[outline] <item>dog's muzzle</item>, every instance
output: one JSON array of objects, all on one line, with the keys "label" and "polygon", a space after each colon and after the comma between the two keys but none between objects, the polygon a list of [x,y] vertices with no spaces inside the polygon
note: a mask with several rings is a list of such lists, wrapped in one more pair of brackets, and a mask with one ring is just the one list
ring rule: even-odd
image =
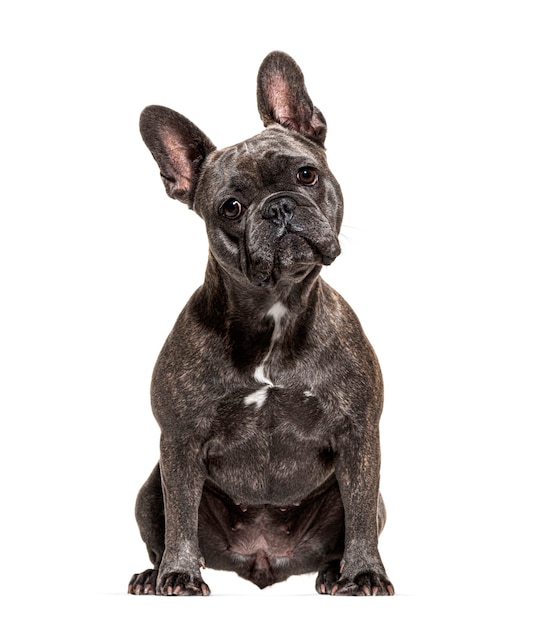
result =
[{"label": "dog's muzzle", "polygon": [[265,198],[252,215],[250,231],[250,265],[253,271],[253,277],[258,284],[265,285],[282,275],[295,277],[308,272],[310,267],[318,265],[330,265],[340,253],[340,248],[336,234],[325,214],[312,199],[303,194],[295,192],[278,192]]}]

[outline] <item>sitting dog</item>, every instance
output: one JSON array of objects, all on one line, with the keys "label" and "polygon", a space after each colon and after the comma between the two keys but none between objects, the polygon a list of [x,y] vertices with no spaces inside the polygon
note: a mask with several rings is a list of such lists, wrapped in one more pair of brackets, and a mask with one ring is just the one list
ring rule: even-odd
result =
[{"label": "sitting dog", "polygon": [[378,553],[378,536],[385,522],[385,510],[379,490],[380,455],[379,422],[383,402],[382,379],[377,358],[350,306],[318,274],[341,253],[338,239],[343,213],[341,189],[327,165],[324,147],[327,123],[308,95],[300,67],[285,53],[273,52],[262,61],[257,80],[257,105],[265,128],[260,134],[221,151],[187,118],[163,106],[150,106],[141,113],[141,135],[157,163],[167,194],[191,207],[205,222],[209,243],[209,257],[204,281],[181,313],[158,358],[152,381],[152,408],[161,430],[160,460],[138,494],[135,515],[154,568],[133,576],[128,588],[131,594],[208,595],[210,590],[201,577],[201,566],[233,571],[263,588],[294,575],[317,571],[316,590],[323,595],[392,595],[394,591]]}]

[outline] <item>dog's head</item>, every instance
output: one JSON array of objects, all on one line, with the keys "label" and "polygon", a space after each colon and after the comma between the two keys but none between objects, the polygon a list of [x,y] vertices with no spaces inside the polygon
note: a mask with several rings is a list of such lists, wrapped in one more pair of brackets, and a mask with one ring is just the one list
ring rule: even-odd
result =
[{"label": "dog's head", "polygon": [[189,120],[167,107],[149,106],[141,114],[140,127],[143,139],[157,162],[168,195],[187,204],[205,220],[211,254],[230,275],[263,287],[273,286],[282,281],[297,282],[331,262],[341,253],[338,238],[343,212],[343,203],[339,185],[327,166],[324,147],[326,122],[307,94],[302,72],[293,59],[284,53],[274,52],[266,57],[259,70],[257,88],[258,108],[266,129],[256,136],[226,149],[217,150],[210,140]]}]

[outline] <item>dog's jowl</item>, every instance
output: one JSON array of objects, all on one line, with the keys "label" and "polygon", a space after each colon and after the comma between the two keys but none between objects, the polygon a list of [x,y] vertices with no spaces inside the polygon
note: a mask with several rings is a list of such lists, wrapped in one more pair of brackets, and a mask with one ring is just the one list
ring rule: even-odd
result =
[{"label": "dog's jowl", "polygon": [[262,588],[297,574],[316,572],[316,592],[335,595],[390,595],[394,593],[378,552],[378,536],[385,522],[385,510],[379,491],[380,454],[379,423],[383,399],[379,364],[355,314],[339,294],[323,281],[319,272],[341,253],[338,238],[343,212],[341,189],[328,167],[324,147],[327,123],[308,95],[301,70],[289,56],[275,51],[262,62],[257,81],[257,104],[265,128],[260,134],[220,151],[191,121],[166,107],[151,106],[142,111],[140,128],[144,140],[157,163],[167,194],[187,204],[204,220],[209,240],[209,258],[204,282],[183,309],[156,363],[152,383],[152,407],[161,431],[159,461],[137,497],[136,518],[153,567],[132,577],[128,588],[132,594],[208,595],[210,590],[200,575],[203,566],[235,572]]}]

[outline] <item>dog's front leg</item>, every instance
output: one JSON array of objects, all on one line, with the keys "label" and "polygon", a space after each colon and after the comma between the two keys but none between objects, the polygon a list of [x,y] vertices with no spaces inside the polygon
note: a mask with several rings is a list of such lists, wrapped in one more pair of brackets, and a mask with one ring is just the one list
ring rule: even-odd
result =
[{"label": "dog's front leg", "polygon": [[340,569],[341,575],[337,582],[331,589],[332,595],[394,595],[394,589],[387,575],[378,551],[378,512],[380,457],[378,428],[368,427],[360,437],[351,433],[338,446],[335,469],[345,512],[345,543],[344,554]]},{"label": "dog's front leg", "polygon": [[162,435],[160,448],[161,452],[160,464],[164,501],[165,523],[165,549],[159,570],[157,585],[157,593],[164,595],[209,595],[209,588],[200,576],[200,568],[203,564],[198,543],[198,511],[205,480],[205,469],[199,454],[199,447],[193,443],[181,442],[174,438],[169,438]]}]

